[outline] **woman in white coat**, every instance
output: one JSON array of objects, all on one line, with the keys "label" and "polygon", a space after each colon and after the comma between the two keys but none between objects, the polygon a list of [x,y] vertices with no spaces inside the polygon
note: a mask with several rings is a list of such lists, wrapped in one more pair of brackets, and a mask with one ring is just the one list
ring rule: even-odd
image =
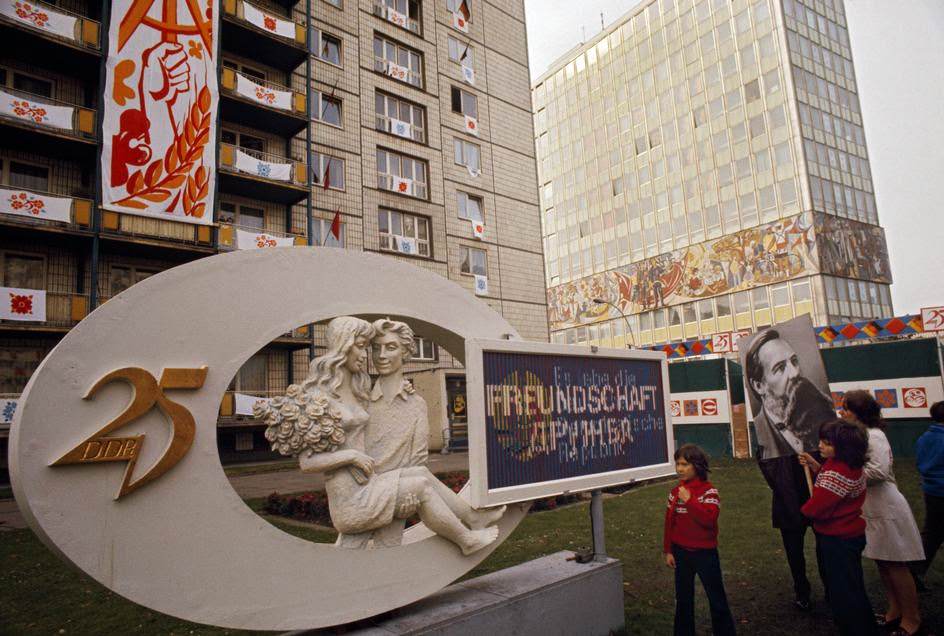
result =
[{"label": "woman in white coat", "polygon": [[924,560],[924,553],[918,528],[907,501],[897,487],[892,466],[892,451],[884,431],[885,423],[881,416],[881,408],[871,394],[865,391],[850,391],[844,395],[843,416],[867,427],[869,436],[868,459],[863,469],[867,482],[867,492],[862,511],[866,524],[866,548],[862,554],[876,562],[886,594],[888,604],[886,612],[876,616],[878,622],[898,636],[908,636],[922,632],[916,587],[907,562]]}]

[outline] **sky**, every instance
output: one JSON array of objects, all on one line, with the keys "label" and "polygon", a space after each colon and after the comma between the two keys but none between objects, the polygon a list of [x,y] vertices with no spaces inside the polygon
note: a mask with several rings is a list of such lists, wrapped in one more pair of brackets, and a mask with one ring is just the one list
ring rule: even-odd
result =
[{"label": "sky", "polygon": [[[944,185],[944,86],[944,2],[940,0],[844,0],[880,222],[885,229],[894,282],[891,288],[895,314],[917,313],[921,307],[944,305],[944,206],[941,202]],[[531,79],[542,75],[553,61],[579,43],[592,38],[601,31],[601,11],[607,27],[638,4],[635,0],[525,0]]]}]

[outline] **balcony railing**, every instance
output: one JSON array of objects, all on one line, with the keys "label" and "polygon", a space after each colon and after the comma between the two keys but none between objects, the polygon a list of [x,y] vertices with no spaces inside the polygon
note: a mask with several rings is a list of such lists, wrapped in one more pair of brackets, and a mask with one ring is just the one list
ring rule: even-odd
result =
[{"label": "balcony railing", "polygon": [[303,186],[307,184],[307,168],[304,162],[268,153],[238,147],[232,144],[224,143],[220,145],[220,169],[266,180],[272,182],[282,182],[296,186]]},{"label": "balcony railing", "polygon": [[28,328],[32,326],[59,327],[70,327],[75,325],[88,314],[88,296],[84,294],[53,292],[45,291],[45,321],[0,320],[0,322],[4,327],[17,326]]},{"label": "balcony railing", "polygon": [[428,199],[428,187],[426,183],[408,179],[385,173],[377,173],[378,183],[378,188],[380,189],[421,199]]},{"label": "balcony railing", "polygon": [[63,133],[80,138],[94,139],[95,110],[77,105],[2,86],[0,90],[0,118],[20,124],[45,130]]},{"label": "balcony railing", "polygon": [[423,87],[423,78],[421,72],[417,72],[405,67],[390,61],[385,58],[374,56],[374,69],[396,80],[408,83],[419,88]]},{"label": "balcony railing", "polygon": [[54,7],[35,1],[0,0],[0,19],[10,22],[16,25],[40,32],[53,38],[91,49],[100,50],[100,23],[91,19],[60,7]]},{"label": "balcony railing", "polygon": [[85,198],[56,194],[43,191],[0,184],[0,220],[30,224],[40,226],[54,226],[62,224],[73,225],[83,229],[91,226],[92,201]]},{"label": "balcony railing", "polygon": [[129,239],[132,243],[152,244],[156,241],[163,245],[184,245],[208,248],[211,242],[211,227],[207,225],[199,225],[178,221],[127,214],[104,210],[101,213],[101,231],[123,239]]},{"label": "balcony railing", "polygon": [[375,126],[377,130],[390,133],[394,135],[422,143],[426,143],[426,136],[424,128],[415,124],[410,124],[399,120],[395,120],[384,114],[379,113],[375,113]]},{"label": "balcony railing", "polygon": [[419,21],[411,18],[406,14],[399,12],[382,2],[375,0],[373,7],[374,14],[387,21],[400,27],[421,35],[421,25]]},{"label": "balcony railing", "polygon": [[221,82],[224,89],[249,101],[254,102],[262,106],[277,109],[303,116],[307,113],[306,96],[287,87],[268,81],[253,78],[229,68],[223,68]]},{"label": "balcony railing", "polygon": [[238,243],[237,236],[237,231],[250,232],[256,234],[262,233],[282,239],[291,238],[295,245],[307,245],[306,237],[301,234],[275,231],[248,226],[223,222],[219,222],[219,247],[222,249],[238,249],[241,247]]}]

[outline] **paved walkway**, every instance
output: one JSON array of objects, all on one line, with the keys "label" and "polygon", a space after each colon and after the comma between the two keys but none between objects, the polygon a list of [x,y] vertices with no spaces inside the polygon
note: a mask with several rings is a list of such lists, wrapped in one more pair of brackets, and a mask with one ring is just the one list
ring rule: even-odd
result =
[{"label": "paved walkway", "polygon": [[[264,497],[273,492],[290,493],[312,490],[322,490],[324,486],[323,476],[318,474],[305,474],[296,469],[231,477],[230,482],[237,494],[244,499]],[[468,469],[468,455],[464,453],[454,453],[443,455],[437,453],[429,455],[428,466],[432,472],[437,473]],[[18,509],[14,500],[0,500],[0,531],[26,528],[27,526]]]}]

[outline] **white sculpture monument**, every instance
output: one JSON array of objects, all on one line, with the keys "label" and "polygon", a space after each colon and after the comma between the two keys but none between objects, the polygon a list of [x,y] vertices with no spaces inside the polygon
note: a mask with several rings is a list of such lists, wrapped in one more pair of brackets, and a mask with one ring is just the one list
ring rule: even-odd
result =
[{"label": "white sculpture monument", "polygon": [[[347,623],[403,606],[438,591],[480,563],[522,520],[527,506],[511,505],[503,513],[470,511],[467,491],[448,496],[420,465],[424,448],[410,438],[409,427],[423,427],[417,396],[403,390],[389,325],[377,336],[372,321],[388,316],[411,323],[462,362],[465,339],[518,337],[504,318],[453,281],[387,257],[338,249],[286,248],[235,252],[204,258],[155,275],[109,300],[67,334],[31,377],[11,429],[9,463],[16,500],[32,529],[51,550],[110,589],[144,606],[185,619],[232,628],[268,630],[307,629]],[[315,362],[313,373],[288,399],[306,395],[305,415],[329,426],[328,442],[312,433],[304,443],[279,426],[274,442],[311,448],[300,460],[305,469],[330,470],[331,513],[342,530],[340,546],[307,542],[277,529],[250,510],[233,490],[219,461],[215,425],[221,400],[237,370],[266,344],[296,327],[350,315],[334,324],[328,354]],[[338,492],[376,492],[384,511],[343,504],[339,511]],[[370,388],[361,373],[368,343],[376,344],[377,384]],[[406,509],[414,507],[425,521],[399,534]],[[342,365],[325,361],[344,350]],[[360,485],[354,476],[359,469],[368,482]],[[339,342],[356,333],[353,345]]]}]

